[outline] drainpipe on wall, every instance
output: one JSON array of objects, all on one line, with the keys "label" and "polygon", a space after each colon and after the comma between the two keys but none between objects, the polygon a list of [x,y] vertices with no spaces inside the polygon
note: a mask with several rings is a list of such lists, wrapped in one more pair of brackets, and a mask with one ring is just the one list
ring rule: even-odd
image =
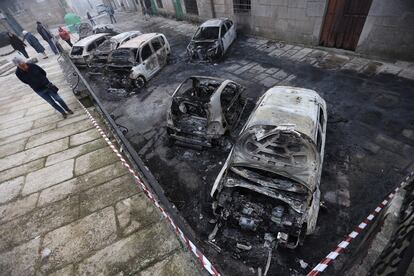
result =
[{"label": "drainpipe on wall", "polygon": [[212,13],[212,18],[216,18],[215,6],[214,1],[215,0],[210,0],[211,9]]}]

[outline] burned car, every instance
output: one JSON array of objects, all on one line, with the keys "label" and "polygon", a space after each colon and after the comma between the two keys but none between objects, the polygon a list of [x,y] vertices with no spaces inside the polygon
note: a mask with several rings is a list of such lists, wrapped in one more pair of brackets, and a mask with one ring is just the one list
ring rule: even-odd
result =
[{"label": "burned car", "polygon": [[118,28],[116,27],[112,24],[97,24],[99,25],[95,25],[92,30],[93,34],[106,33],[108,33],[114,36],[120,34],[122,31]]},{"label": "burned car", "polygon": [[87,37],[75,43],[72,48],[69,56],[75,65],[83,67],[87,66],[89,62],[91,57],[98,47],[110,38],[110,34],[101,33],[103,34],[95,34]]},{"label": "burned car", "polygon": [[241,96],[245,88],[230,80],[224,80],[216,78],[195,76],[187,79],[176,89],[172,97],[167,114],[167,130],[171,138],[177,141],[181,144],[210,147],[220,139],[225,133],[233,130],[239,122],[247,101]]},{"label": "burned car", "polygon": [[92,55],[90,59],[89,66],[95,69],[99,69],[103,68],[106,64],[110,53],[111,52],[116,49],[121,45],[133,38],[134,38],[142,34],[141,32],[137,31],[130,31],[128,32],[124,32],[120,34],[116,35],[112,37],[108,40],[99,45]]},{"label": "burned car", "polygon": [[116,88],[143,88],[148,80],[149,80],[160,70],[166,65],[171,53],[170,46],[166,38],[163,34],[155,33],[148,33],[136,37],[123,44],[117,49],[111,52],[108,58],[108,63],[106,67],[106,72],[112,86]]},{"label": "burned car", "polygon": [[218,230],[225,225],[243,231],[253,232],[266,239],[270,237],[280,245],[290,248],[294,248],[303,243],[305,235],[312,234],[315,230],[320,204],[320,182],[324,152],[327,119],[325,102],[315,91],[306,89],[290,87],[273,87],[264,94],[258,102],[255,109],[250,116],[229,156],[215,181],[211,194],[214,200],[212,208],[219,221],[210,238],[214,237]]},{"label": "burned car", "polygon": [[212,19],[205,22],[198,28],[196,32],[192,38],[190,43],[187,48],[187,53],[190,59],[190,60],[211,61],[222,57],[226,52],[237,36],[235,27],[232,21],[226,18],[222,19]]}]

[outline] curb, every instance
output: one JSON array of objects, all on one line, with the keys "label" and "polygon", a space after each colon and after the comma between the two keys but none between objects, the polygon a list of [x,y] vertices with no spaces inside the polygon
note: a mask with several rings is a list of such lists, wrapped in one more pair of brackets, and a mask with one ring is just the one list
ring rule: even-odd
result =
[{"label": "curb", "polygon": [[347,235],[347,237],[338,244],[335,250],[330,252],[326,257],[307,274],[307,276],[315,276],[323,273],[330,263],[331,263],[335,260],[344,249],[348,247],[351,242],[366,229],[369,224],[373,222],[374,218],[378,216],[385,208],[389,203],[390,201],[400,189],[404,187],[409,179],[414,176],[414,170],[376,207],[374,211],[367,216],[351,233]]}]

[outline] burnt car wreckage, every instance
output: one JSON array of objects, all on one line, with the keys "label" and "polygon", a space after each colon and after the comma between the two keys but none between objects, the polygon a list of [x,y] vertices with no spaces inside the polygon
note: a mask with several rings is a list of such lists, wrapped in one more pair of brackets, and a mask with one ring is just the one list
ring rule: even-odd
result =
[{"label": "burnt car wreckage", "polygon": [[320,192],[319,188],[323,161],[327,117],[325,101],[313,90],[290,87],[274,87],[269,90],[261,97],[243,129],[237,142],[216,179],[211,192],[214,201],[212,207],[217,219],[216,225],[209,237],[210,242],[218,238],[220,229],[225,228],[232,229],[240,234],[227,234],[225,241],[235,247],[249,250],[249,245],[241,244],[239,238],[245,241],[247,236],[261,237],[261,241],[271,250],[276,244],[289,248],[294,248],[303,243],[305,236],[314,233],[318,216],[320,201]]},{"label": "burnt car wreckage", "polygon": [[124,32],[114,36],[97,47],[95,51],[92,53],[91,57],[88,62],[88,66],[92,69],[92,73],[101,73],[105,67],[107,63],[109,54],[123,44],[128,41],[142,34],[140,31],[130,31],[128,32]]},{"label": "burnt car wreckage", "polygon": [[105,74],[112,88],[121,88],[126,89],[143,88],[150,79],[167,64],[171,53],[171,48],[165,36],[159,33],[146,33],[138,36],[126,42],[110,53],[108,58],[108,62],[105,70]]},{"label": "burnt car wreckage", "polygon": [[235,27],[232,21],[226,17],[222,19],[212,19],[205,22],[199,27],[190,42],[187,48],[187,54],[190,60],[206,61],[210,62],[223,57],[237,36]]},{"label": "burnt car wreckage", "polygon": [[246,100],[241,96],[245,88],[230,80],[224,80],[210,77],[194,76],[189,78],[179,85],[172,96],[167,113],[167,131],[172,139],[181,144],[205,147],[210,147],[219,141],[225,133],[233,131],[239,123],[242,114],[246,105]]},{"label": "burnt car wreckage", "polygon": [[[305,236],[314,233],[320,205],[320,192],[319,188],[323,159],[327,119],[325,101],[313,90],[290,87],[274,87],[266,92],[259,100],[243,128],[241,120],[247,101],[243,96],[244,87],[234,81],[202,76],[193,76],[181,83],[173,94],[167,112],[167,132],[174,142],[181,145],[199,148],[220,145],[226,137],[231,136],[236,140],[226,161],[215,181],[210,195],[213,199],[212,207],[215,226],[208,239],[213,248],[221,248],[217,245],[222,242],[235,248],[237,252],[249,252],[252,248],[266,250],[270,257],[273,249],[279,245],[288,248],[295,248],[303,243]],[[88,69],[98,68],[112,88],[132,89],[144,87],[147,81],[166,65],[171,52],[170,46],[165,36],[157,33],[141,34],[137,31],[118,38],[109,33],[101,34],[103,42],[95,43],[98,34],[79,43],[85,48],[80,55],[83,62],[88,63]],[[187,54],[194,59],[209,61],[222,57],[236,37],[235,28],[229,19],[214,19],[204,23],[196,33],[187,49]],[[215,28],[206,40],[197,40],[197,34],[205,34],[202,28],[211,28]],[[88,39],[94,42],[97,50],[88,51],[91,43],[85,44]],[[269,256],[265,274],[267,273],[270,262]],[[75,62],[80,58],[72,57]]]}]

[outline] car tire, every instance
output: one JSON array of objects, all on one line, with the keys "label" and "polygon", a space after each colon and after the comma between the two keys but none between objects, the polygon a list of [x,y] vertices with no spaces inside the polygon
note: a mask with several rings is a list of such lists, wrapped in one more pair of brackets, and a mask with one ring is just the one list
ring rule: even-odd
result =
[{"label": "car tire", "polygon": [[135,87],[140,89],[145,87],[146,83],[146,82],[143,76],[138,76],[134,81],[134,83]]}]

